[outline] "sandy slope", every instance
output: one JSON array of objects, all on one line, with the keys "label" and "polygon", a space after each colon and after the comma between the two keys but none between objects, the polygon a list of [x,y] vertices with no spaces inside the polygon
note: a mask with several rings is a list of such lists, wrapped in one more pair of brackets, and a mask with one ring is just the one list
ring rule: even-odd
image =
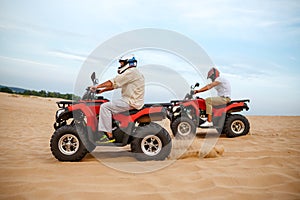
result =
[{"label": "sandy slope", "polygon": [[[205,159],[198,157],[199,150],[205,141],[216,140],[213,135],[208,137],[203,133],[199,133],[193,144],[179,160],[170,159],[162,162],[146,162],[140,163],[131,157],[125,148],[103,152],[104,149],[98,148],[95,155],[100,158],[102,163],[89,154],[82,162],[72,163],[63,163],[56,160],[52,155],[49,148],[49,141],[53,131],[52,126],[56,109],[55,99],[18,96],[0,93],[0,126],[1,132],[0,159],[1,163],[0,172],[0,199],[144,199],[280,199],[300,199],[300,117],[249,117],[251,125],[251,134],[243,137],[230,139],[222,136],[217,140],[217,151],[225,150],[223,156]],[[117,164],[116,168],[125,166],[129,167],[164,166],[162,169],[146,173],[135,174],[122,172],[106,166],[110,164]]]}]

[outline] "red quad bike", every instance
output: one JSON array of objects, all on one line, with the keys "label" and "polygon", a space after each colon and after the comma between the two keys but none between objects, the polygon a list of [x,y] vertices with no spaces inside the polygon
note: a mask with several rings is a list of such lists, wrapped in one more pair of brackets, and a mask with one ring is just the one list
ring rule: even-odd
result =
[{"label": "red quad bike", "polygon": [[[207,117],[205,99],[197,97],[193,99],[194,93],[194,89],[200,85],[197,83],[191,87],[190,93],[186,94],[184,100],[180,100],[170,101],[174,105],[168,108],[168,117],[170,120],[171,124],[170,124],[173,135],[177,138],[189,138],[195,134],[196,134],[196,128],[205,122]],[[249,122],[246,117],[240,114],[232,114],[244,110],[249,110],[247,103],[251,101],[247,99],[245,100],[238,100],[232,101],[227,104],[213,107],[213,123],[215,127],[219,134],[226,134],[227,137],[235,137],[244,135],[248,134],[250,127]]]},{"label": "red quad bike", "polygon": [[[55,131],[52,136],[50,143],[52,154],[60,161],[79,161],[88,153],[93,151],[98,146],[112,146],[119,147],[131,144],[131,151],[137,160],[145,161],[146,160],[164,160],[170,153],[172,145],[171,139],[169,133],[161,126],[152,121],[159,121],[166,118],[167,114],[166,109],[161,105],[146,104],[141,110],[130,110],[126,112],[118,113],[113,116],[113,135],[115,139],[115,143],[107,143],[99,144],[94,141],[100,137],[100,135],[97,131],[99,111],[100,106],[104,103],[110,101],[102,97],[98,97],[95,93],[91,92],[88,86],[82,100],[76,101],[64,101],[56,102],[59,108],[56,114],[56,121],[54,124]],[[91,77],[94,85],[98,83],[94,72]]]}]

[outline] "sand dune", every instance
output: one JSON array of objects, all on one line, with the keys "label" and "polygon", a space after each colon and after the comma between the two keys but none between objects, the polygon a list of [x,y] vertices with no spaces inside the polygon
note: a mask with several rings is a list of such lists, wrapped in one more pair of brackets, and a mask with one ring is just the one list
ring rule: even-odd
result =
[{"label": "sand dune", "polygon": [[[280,117],[250,116],[251,131],[249,135],[237,138],[227,138],[223,136],[216,138],[199,129],[199,133],[188,149],[177,158],[176,149],[185,144],[175,143],[173,150],[168,160],[157,162],[138,162],[130,155],[128,147],[122,148],[97,148],[95,154],[98,159],[89,154],[79,163],[58,162],[52,155],[49,146],[49,141],[53,131],[54,116],[56,109],[55,99],[22,96],[0,93],[0,129],[1,133],[0,158],[1,165],[0,172],[1,191],[0,199],[144,199],[237,199],[300,199],[300,117]],[[148,173],[133,173],[123,172],[118,169],[136,170],[142,172],[149,166],[154,166]],[[214,148],[206,153],[204,146],[211,143]]]}]

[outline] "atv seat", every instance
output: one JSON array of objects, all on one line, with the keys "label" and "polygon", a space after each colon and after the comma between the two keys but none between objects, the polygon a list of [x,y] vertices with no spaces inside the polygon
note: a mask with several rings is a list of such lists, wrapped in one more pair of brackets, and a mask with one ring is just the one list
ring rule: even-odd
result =
[{"label": "atv seat", "polygon": [[148,108],[152,106],[153,105],[148,104],[144,104],[144,106],[140,109],[132,109],[128,111],[121,112],[121,114],[127,115],[131,115],[135,114],[145,108]]},{"label": "atv seat", "polygon": [[140,109],[132,109],[128,111],[121,112],[120,114],[126,115],[126,116],[135,114],[143,109],[153,107],[165,107],[172,106],[172,104],[170,103],[152,103],[150,104],[144,104],[144,106]]},{"label": "atv seat", "polygon": [[250,102],[250,100],[248,99],[244,100],[234,100],[229,102],[229,103],[216,106],[213,106],[213,108],[219,109],[220,108],[224,108],[234,103],[245,102]]}]

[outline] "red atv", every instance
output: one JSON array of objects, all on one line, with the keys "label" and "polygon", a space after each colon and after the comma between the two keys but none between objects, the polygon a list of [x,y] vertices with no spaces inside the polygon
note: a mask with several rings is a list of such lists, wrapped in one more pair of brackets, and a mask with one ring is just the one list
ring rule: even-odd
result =
[{"label": "red atv", "polygon": [[[199,86],[199,83],[197,83],[191,87],[190,93],[186,94],[184,100],[180,100],[170,101],[174,105],[168,108],[168,118],[170,119],[171,125],[170,125],[174,136],[178,138],[187,138],[193,136],[196,132],[196,128],[205,122],[207,118],[206,109],[205,99],[197,97],[197,99],[193,98],[194,94],[194,88]],[[248,134],[250,127],[249,122],[246,117],[240,114],[232,114],[244,110],[249,110],[247,103],[251,101],[247,99],[245,100],[236,100],[224,105],[218,106],[213,107],[213,122],[214,126],[220,134],[226,134],[227,137],[235,137]]]},{"label": "red atv", "polygon": [[[99,109],[102,104],[109,101],[102,97],[98,97],[95,93],[91,92],[88,86],[82,100],[76,101],[63,101],[57,102],[59,109],[56,113],[56,121],[54,124],[55,131],[52,136],[50,143],[52,153],[59,161],[80,161],[88,152],[92,152],[97,146],[113,146],[120,147],[130,144],[133,153],[137,160],[164,160],[170,153],[172,145],[171,139],[169,133],[161,126],[152,121],[159,121],[167,117],[166,109],[161,105],[146,104],[141,110],[130,110],[127,112],[118,113],[113,116],[113,135],[115,139],[115,143],[110,143],[96,144],[95,141],[99,136],[97,129],[98,123]],[[94,72],[91,77],[94,85],[98,83]]]}]

